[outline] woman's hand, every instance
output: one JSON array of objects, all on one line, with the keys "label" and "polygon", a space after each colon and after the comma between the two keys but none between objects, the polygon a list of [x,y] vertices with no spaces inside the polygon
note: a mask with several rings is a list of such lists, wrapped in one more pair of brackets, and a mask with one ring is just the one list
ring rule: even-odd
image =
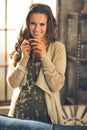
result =
[{"label": "woman's hand", "polygon": [[[46,46],[44,42],[38,39],[35,39],[31,44],[31,48],[33,52],[33,54],[38,56],[38,58],[42,58],[46,56]],[[31,41],[31,40],[30,39],[30,41]]]},{"label": "woman's hand", "polygon": [[26,56],[30,56],[31,49],[30,42],[27,40],[25,38],[21,45],[21,49],[22,53]]}]

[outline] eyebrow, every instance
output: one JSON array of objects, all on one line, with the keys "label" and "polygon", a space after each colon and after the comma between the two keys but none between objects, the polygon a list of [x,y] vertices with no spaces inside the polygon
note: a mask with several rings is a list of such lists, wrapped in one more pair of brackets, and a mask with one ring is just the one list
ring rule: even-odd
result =
[{"label": "eyebrow", "polygon": [[[44,25],[48,23],[46,22],[42,22],[38,24],[43,24]],[[31,22],[28,23],[32,24],[37,24],[35,22],[31,21]]]}]

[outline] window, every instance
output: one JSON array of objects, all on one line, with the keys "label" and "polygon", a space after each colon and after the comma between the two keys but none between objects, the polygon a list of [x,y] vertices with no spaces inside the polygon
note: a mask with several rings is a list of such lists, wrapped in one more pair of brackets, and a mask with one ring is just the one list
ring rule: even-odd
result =
[{"label": "window", "polygon": [[56,15],[56,0],[54,0],[54,4],[53,1],[49,0],[46,2],[48,3],[43,2],[43,0],[0,0],[0,103],[9,103],[9,102],[11,99],[12,93],[12,89],[8,87],[6,80],[7,71],[8,67],[8,57],[10,56],[8,56],[12,49],[16,40],[17,34],[18,31],[16,30],[19,30],[25,18],[26,14],[27,11],[29,6],[33,3],[42,3],[50,5],[50,6],[52,9],[55,17]]}]

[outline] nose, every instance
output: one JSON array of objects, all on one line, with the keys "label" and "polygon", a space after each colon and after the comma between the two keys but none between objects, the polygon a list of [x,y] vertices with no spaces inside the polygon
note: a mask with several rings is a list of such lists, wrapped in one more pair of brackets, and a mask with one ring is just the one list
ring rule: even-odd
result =
[{"label": "nose", "polygon": [[41,27],[37,24],[35,27],[35,31],[38,31],[40,28]]}]

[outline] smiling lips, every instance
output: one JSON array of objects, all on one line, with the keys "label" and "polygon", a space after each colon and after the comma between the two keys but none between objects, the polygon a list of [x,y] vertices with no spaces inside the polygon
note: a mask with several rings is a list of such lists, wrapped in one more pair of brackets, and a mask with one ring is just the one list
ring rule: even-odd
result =
[{"label": "smiling lips", "polygon": [[40,34],[42,33],[39,32],[33,32],[34,39],[35,38],[40,38]]},{"label": "smiling lips", "polygon": [[40,32],[33,32],[34,35],[40,35]]}]

